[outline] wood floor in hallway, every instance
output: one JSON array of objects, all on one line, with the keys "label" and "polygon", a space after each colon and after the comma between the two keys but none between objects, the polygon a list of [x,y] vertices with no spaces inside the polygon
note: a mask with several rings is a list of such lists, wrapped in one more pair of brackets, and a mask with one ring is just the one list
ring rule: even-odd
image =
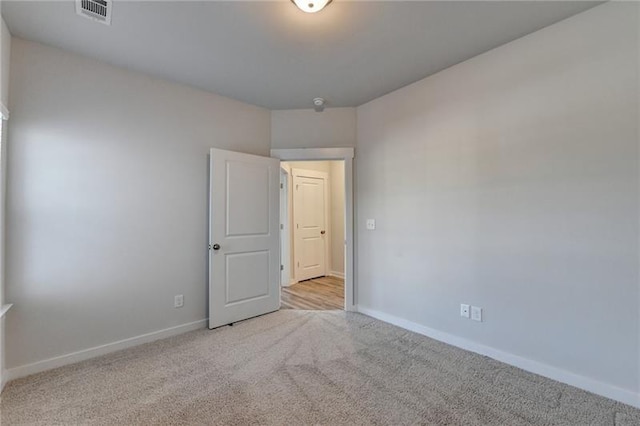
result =
[{"label": "wood floor in hallway", "polygon": [[321,310],[344,309],[344,280],[333,276],[325,276],[297,283],[287,287],[282,287],[281,298],[281,309]]}]

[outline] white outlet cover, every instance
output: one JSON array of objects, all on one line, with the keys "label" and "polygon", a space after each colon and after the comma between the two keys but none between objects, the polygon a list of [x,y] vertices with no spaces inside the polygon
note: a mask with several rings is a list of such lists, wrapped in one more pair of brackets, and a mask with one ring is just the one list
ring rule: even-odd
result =
[{"label": "white outlet cover", "polygon": [[376,228],[376,226],[375,219],[367,219],[366,222],[366,226],[367,230],[375,230]]},{"label": "white outlet cover", "polygon": [[462,317],[469,318],[470,316],[470,305],[466,304],[461,304],[460,307],[460,314]]},{"label": "white outlet cover", "polygon": [[481,322],[482,320],[482,308],[480,307],[471,306],[471,318],[472,320]]},{"label": "white outlet cover", "polygon": [[184,304],[184,300],[183,295],[176,295],[174,298],[174,307],[177,308],[182,307]]}]

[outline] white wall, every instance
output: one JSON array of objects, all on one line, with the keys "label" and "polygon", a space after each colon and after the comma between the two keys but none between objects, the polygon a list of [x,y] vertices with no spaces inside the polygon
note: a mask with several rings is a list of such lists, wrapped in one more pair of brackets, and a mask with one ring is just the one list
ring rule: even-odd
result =
[{"label": "white wall", "polygon": [[[554,368],[600,384],[613,393],[636,396],[639,389],[639,343],[638,204],[638,4],[610,2],[474,58],[358,108],[357,179],[358,307],[397,317]],[[483,307],[485,322],[479,323],[458,316],[461,302]],[[377,219],[376,231],[365,231],[366,218]]]},{"label": "white wall", "polygon": [[345,188],[344,161],[332,161],[330,170],[331,182],[331,262],[331,275],[344,276],[345,270]]},{"label": "white wall", "polygon": [[328,108],[321,112],[316,112],[312,109],[298,110],[275,110],[271,112],[271,140],[273,149],[298,148],[354,147],[356,142],[356,108]]},{"label": "white wall", "polygon": [[[207,318],[207,282],[208,148],[215,147],[268,156],[270,147],[270,111],[113,67],[35,43],[15,39],[12,47],[8,187],[7,296],[15,305],[7,322],[7,366],[12,367]],[[173,297],[183,293],[185,307],[173,309]]]},{"label": "white wall", "polygon": [[331,161],[289,161],[287,162],[281,162],[282,165],[285,169],[290,170],[294,168],[298,168],[308,170],[312,170],[326,173],[330,175],[331,171]]}]

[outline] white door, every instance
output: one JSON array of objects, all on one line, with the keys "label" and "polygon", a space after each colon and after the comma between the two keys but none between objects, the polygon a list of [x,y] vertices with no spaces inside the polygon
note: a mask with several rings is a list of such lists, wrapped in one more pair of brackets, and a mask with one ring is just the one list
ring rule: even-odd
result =
[{"label": "white door", "polygon": [[321,172],[293,169],[293,202],[295,277],[298,282],[304,280],[326,275],[326,209],[327,203],[326,196],[327,174]]},{"label": "white door", "polygon": [[279,267],[279,160],[275,159],[215,149],[210,150],[210,219],[209,274],[209,328],[213,328],[277,310],[280,306]]}]

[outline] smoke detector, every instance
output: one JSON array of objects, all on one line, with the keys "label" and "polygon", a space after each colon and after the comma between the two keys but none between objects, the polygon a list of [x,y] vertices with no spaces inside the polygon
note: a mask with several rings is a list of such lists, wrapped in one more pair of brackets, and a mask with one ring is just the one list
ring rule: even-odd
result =
[{"label": "smoke detector", "polygon": [[79,15],[106,25],[111,25],[112,0],[76,0],[76,13]]},{"label": "smoke detector", "polygon": [[316,112],[321,112],[324,110],[325,106],[325,101],[324,99],[320,97],[313,98],[314,108]]}]

